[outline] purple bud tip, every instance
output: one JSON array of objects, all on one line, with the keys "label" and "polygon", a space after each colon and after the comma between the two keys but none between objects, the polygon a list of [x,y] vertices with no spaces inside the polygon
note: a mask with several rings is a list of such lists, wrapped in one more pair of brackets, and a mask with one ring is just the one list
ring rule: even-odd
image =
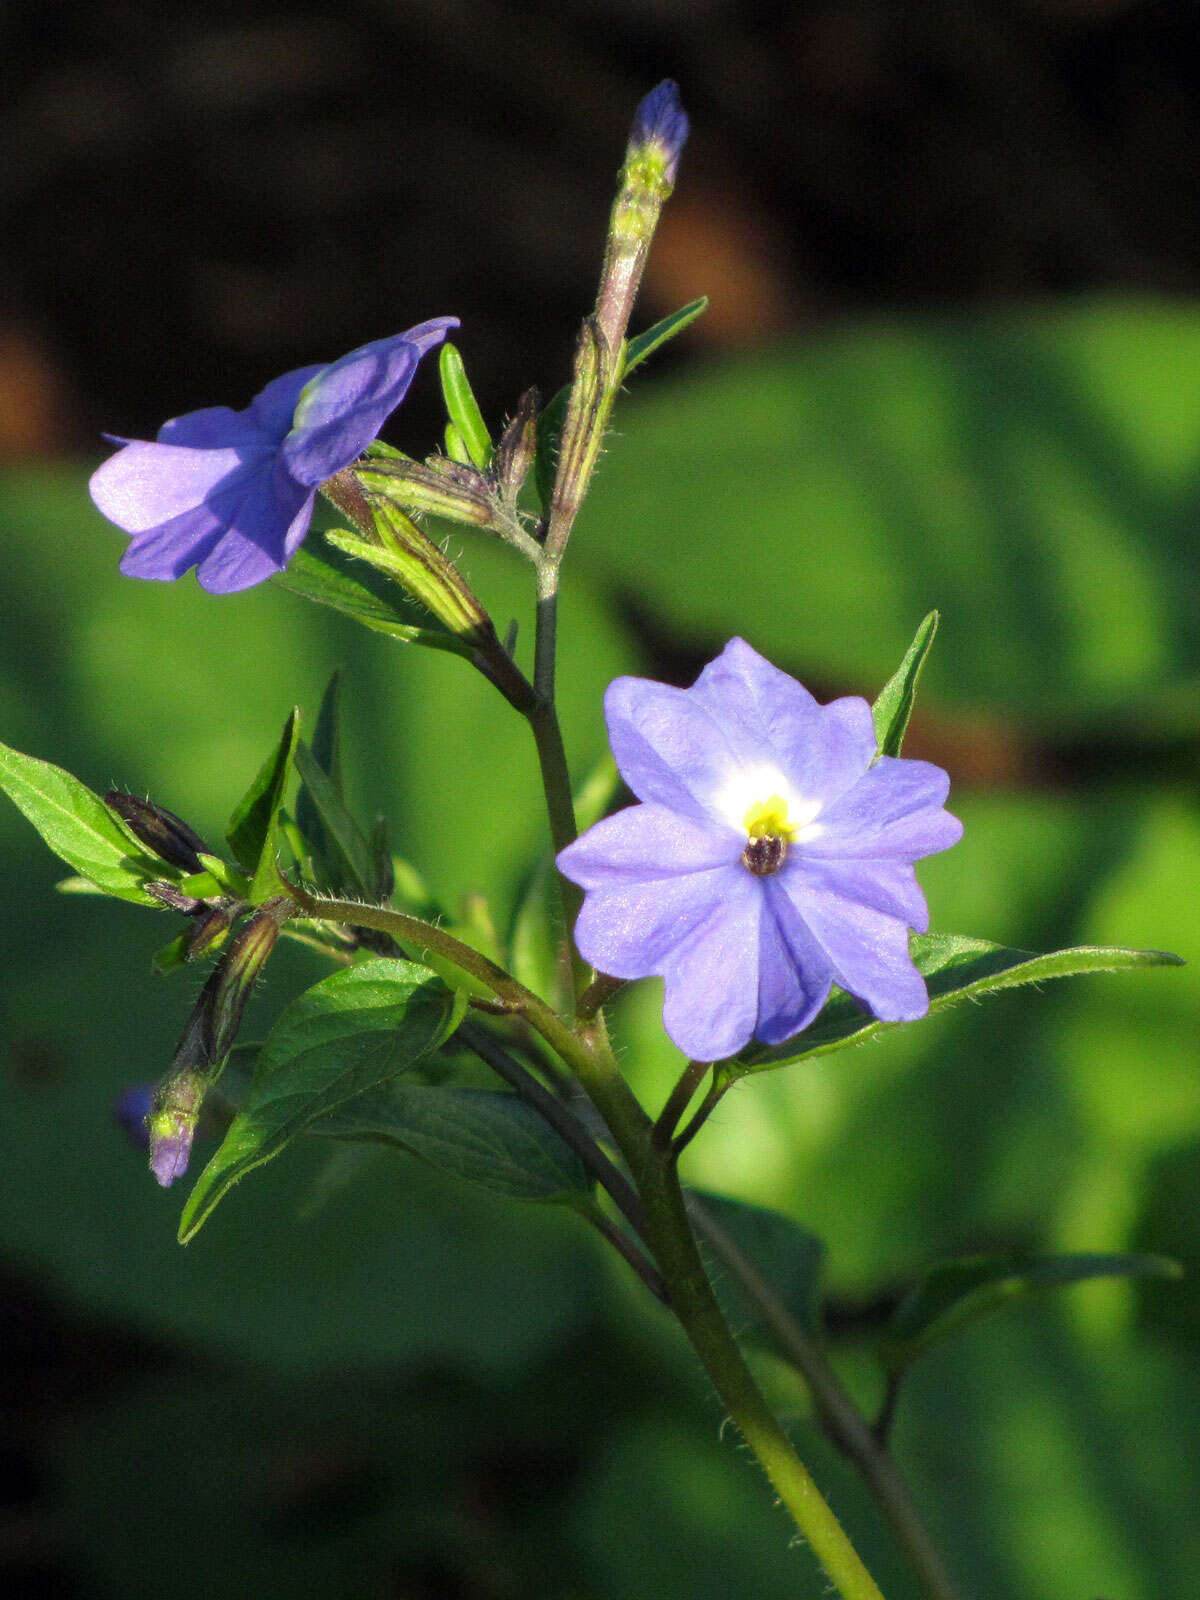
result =
[{"label": "purple bud tip", "polygon": [[[175,1125],[169,1132],[160,1128],[152,1128],[150,1132],[150,1169],[161,1187],[170,1187],[175,1180],[187,1171],[193,1139],[193,1128],[182,1119],[175,1119]],[[160,1122],[164,1120],[160,1117],[156,1121]]]},{"label": "purple bud tip", "polygon": [[149,1145],[149,1135],[146,1125],[146,1119],[152,1108],[155,1087],[153,1083],[142,1083],[128,1086],[122,1090],[114,1106],[114,1115],[118,1124],[135,1147],[146,1151]]},{"label": "purple bud tip", "polygon": [[681,104],[678,86],[672,79],[663,81],[644,97],[636,113],[630,142],[632,146],[656,145],[663,161],[667,182],[673,182],[679,158],[689,133],[689,120]]}]

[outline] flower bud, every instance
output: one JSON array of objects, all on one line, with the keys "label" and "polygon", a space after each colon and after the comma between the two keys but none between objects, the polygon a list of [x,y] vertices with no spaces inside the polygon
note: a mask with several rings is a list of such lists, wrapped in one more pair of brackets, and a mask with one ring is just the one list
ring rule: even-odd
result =
[{"label": "flower bud", "polygon": [[151,1170],[161,1187],[168,1187],[187,1170],[197,1120],[209,1080],[203,1071],[188,1067],[173,1074],[155,1091],[151,1108],[145,1120],[149,1146]]},{"label": "flower bud", "polygon": [[205,1043],[211,1065],[218,1069],[234,1043],[250,993],[276,943],[282,926],[295,907],[290,898],[280,897],[262,904],[239,933],[212,974],[201,997],[200,1006],[207,1004],[208,1031]]},{"label": "flower bud", "polygon": [[537,415],[540,408],[540,396],[537,388],[531,388],[521,396],[514,414],[506,426],[494,453],[492,469],[501,492],[508,503],[514,506],[535,457],[537,434]]},{"label": "flower bud", "polygon": [[191,828],[176,815],[153,802],[113,789],[104,796],[105,804],[121,818],[133,834],[163,860],[189,874],[201,873],[204,869],[199,855],[208,853],[208,847]]},{"label": "flower bud", "polygon": [[429,463],[373,458],[356,469],[355,476],[371,491],[388,495],[410,512],[430,514],[456,522],[489,529],[497,518],[489,480],[475,467],[436,456]]},{"label": "flower bud", "polygon": [[689,120],[681,105],[677,83],[667,79],[644,97],[637,110],[630,138],[627,161],[641,161],[661,171],[661,180],[668,185],[673,185],[679,157],[689,134]]}]

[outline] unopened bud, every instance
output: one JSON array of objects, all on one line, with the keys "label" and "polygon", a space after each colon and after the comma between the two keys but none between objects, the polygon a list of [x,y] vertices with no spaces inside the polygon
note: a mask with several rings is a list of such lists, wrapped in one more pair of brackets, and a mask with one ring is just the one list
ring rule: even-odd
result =
[{"label": "unopened bud", "polygon": [[104,796],[105,804],[121,818],[137,838],[163,860],[187,873],[199,873],[204,870],[200,856],[209,852],[206,843],[181,819],[156,803],[114,789]]},{"label": "unopened bud", "polygon": [[368,490],[387,495],[410,512],[435,515],[444,519],[483,528],[490,528],[497,520],[490,482],[476,467],[444,458],[435,458],[428,463],[373,459],[360,465],[354,474]]},{"label": "unopened bud", "polygon": [[689,120],[682,107],[677,84],[668,78],[644,97],[637,110],[629,142],[628,159],[644,161],[657,167],[667,185],[673,184],[680,154],[689,134]]},{"label": "unopened bud", "polygon": [[336,547],[371,564],[391,577],[452,633],[476,642],[492,637],[491,619],[455,566],[399,507],[384,499],[373,500],[371,507],[380,541],[378,545],[336,529],[325,536]]},{"label": "unopened bud", "polygon": [[522,395],[513,416],[506,426],[494,453],[492,469],[502,494],[509,503],[514,506],[536,454],[537,428],[537,417],[540,406],[540,396],[536,388],[531,388]]},{"label": "unopened bud", "polygon": [[280,897],[262,904],[236,937],[212,974],[201,997],[201,1006],[208,1000],[208,1036],[206,1043],[211,1063],[217,1067],[223,1062],[235,1040],[250,993],[275,945],[283,924],[295,907],[290,898]]},{"label": "unopened bud", "polygon": [[202,904],[195,926],[187,942],[186,960],[194,961],[207,952],[224,937],[232,924],[233,911],[221,903],[211,904]]},{"label": "unopened bud", "polygon": [[161,1186],[168,1187],[187,1170],[197,1120],[208,1085],[208,1077],[196,1068],[184,1067],[164,1081],[155,1091],[151,1108],[145,1122],[149,1145],[151,1170]]}]

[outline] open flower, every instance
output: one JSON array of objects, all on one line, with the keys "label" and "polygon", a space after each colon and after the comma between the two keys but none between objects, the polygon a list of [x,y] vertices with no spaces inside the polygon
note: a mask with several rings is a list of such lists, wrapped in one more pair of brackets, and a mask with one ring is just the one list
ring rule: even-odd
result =
[{"label": "open flower", "polygon": [[393,337],[369,343],[327,366],[305,366],[272,381],[243,412],[214,406],[166,422],[154,442],[130,441],[91,476],[91,499],[107,518],[133,536],[120,564],[125,575],[171,581],[196,565],[201,586],[215,594],[231,593],[255,585],[283,569],[307,533],[318,486],[360,456],[404,397],[421,357],[458,324],[457,318],[437,318]]},{"label": "open flower", "polygon": [[623,980],[658,975],[665,979],[664,1025],[672,1040],[693,1059],[712,1062],[733,1055],[753,1038],[779,1044],[813,1021],[835,982],[883,1021],[913,1020],[928,1011],[928,992],[909,955],[908,930],[926,931],[929,916],[911,862],[956,843],[962,824],[943,809],[949,782],[943,770],[923,761],[878,756],[871,709],[865,700],[849,696],[824,705],[736,637],[687,691],[632,677],[615,679],[605,696],[611,747],[624,780],[641,802],[601,821],[557,856],[562,873],[587,891],[575,932],[579,950],[597,969]]}]

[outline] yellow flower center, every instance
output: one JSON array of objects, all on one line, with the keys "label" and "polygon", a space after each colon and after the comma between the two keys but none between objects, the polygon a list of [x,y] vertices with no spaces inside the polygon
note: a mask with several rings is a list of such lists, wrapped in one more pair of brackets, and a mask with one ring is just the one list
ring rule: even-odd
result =
[{"label": "yellow flower center", "polygon": [[764,800],[753,802],[745,812],[742,820],[747,834],[748,842],[741,856],[743,865],[756,876],[767,876],[778,872],[786,860],[789,842],[794,839],[799,829],[790,821],[787,801],[775,792]]}]

